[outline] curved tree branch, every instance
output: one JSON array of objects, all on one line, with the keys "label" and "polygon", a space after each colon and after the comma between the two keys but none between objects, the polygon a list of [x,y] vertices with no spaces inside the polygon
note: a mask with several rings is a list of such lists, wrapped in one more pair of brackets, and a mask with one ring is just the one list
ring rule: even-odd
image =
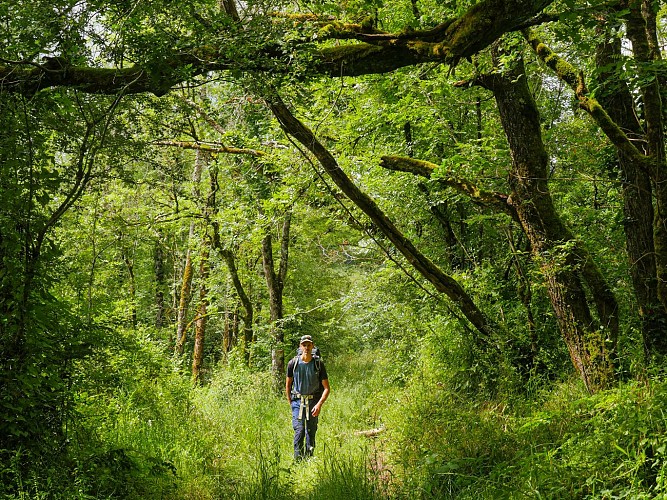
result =
[{"label": "curved tree branch", "polygon": [[267,103],[283,130],[297,140],[313,154],[333,181],[353,203],[369,217],[421,275],[435,286],[438,291],[448,296],[456,305],[475,328],[482,338],[488,341],[492,336],[496,326],[477,306],[470,296],[456,280],[445,273],[417,249],[403,234],[385,214],[372,198],[358,188],[341,168],[329,150],[320,143],[311,130],[298,120],[290,111],[277,93],[273,92],[267,98]]},{"label": "curved tree branch", "polygon": [[565,83],[572,89],[579,102],[579,106],[590,115],[617,149],[629,158],[648,167],[648,160],[634,145],[623,131],[610,117],[598,101],[589,95],[584,79],[583,72],[577,69],[550,49],[533,31],[524,30],[524,36],[540,59]]},{"label": "curved tree branch", "polygon": [[[469,58],[492,43],[504,33],[517,30],[533,20],[552,0],[482,0],[458,18],[448,20],[429,30],[407,31],[394,35],[381,33],[368,26],[339,25],[339,29],[334,28],[331,37],[347,38],[345,33],[366,39],[365,43],[351,43],[336,47],[322,48],[301,45],[295,50],[308,52],[306,74],[322,74],[330,76],[351,76],[389,72],[402,67],[436,61],[454,66],[463,58]],[[226,46],[202,46],[187,52],[177,53],[161,60],[149,61],[145,65],[126,68],[108,68],[75,66],[65,59],[55,57],[42,64],[27,64],[23,61],[4,61],[0,66],[0,91],[32,95],[46,88],[59,87],[73,87],[89,93],[112,94],[120,92],[127,94],[142,93],[165,94],[175,85],[188,79],[208,72],[229,70],[266,72],[291,71],[290,62],[294,54],[287,53],[282,40],[269,40],[238,59],[239,50],[228,51]],[[322,39],[329,37],[323,27]]]}]

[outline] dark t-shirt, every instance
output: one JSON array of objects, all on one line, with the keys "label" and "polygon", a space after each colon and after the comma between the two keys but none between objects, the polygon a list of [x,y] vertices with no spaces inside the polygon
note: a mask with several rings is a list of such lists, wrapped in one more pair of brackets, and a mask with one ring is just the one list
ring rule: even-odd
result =
[{"label": "dark t-shirt", "polygon": [[[306,363],[298,356],[288,362],[287,373],[287,378],[293,378],[292,392],[307,395],[321,393],[321,388],[320,381],[328,379],[328,377],[324,363],[320,360],[313,358],[310,362]],[[317,372],[317,365],[319,365],[319,378]]]}]

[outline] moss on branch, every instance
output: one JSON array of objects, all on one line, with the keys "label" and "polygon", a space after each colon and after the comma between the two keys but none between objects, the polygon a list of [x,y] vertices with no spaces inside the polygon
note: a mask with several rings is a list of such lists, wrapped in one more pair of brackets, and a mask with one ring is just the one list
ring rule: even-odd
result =
[{"label": "moss on branch", "polygon": [[[404,67],[431,62],[439,62],[454,65],[462,58],[468,58],[492,43],[503,34],[516,29],[541,11],[551,0],[481,0],[460,17],[447,20],[432,28],[421,30],[407,29],[395,34],[380,32],[369,19],[356,25],[295,14],[284,18],[296,23],[314,22],[321,25],[320,39],[335,38],[357,40],[345,46],[312,50],[312,45],[304,45],[297,50],[312,51],[307,57],[307,73],[333,76],[354,76],[385,73]],[[188,52],[148,61],[140,67],[122,68],[99,68],[66,66],[52,69],[7,63],[0,67],[0,90],[30,95],[49,87],[73,87],[86,92],[104,94],[149,92],[162,96],[178,83],[205,72],[230,70],[264,72],[289,71],[289,64],[284,64],[289,56],[280,40],[270,39],[260,47],[245,47],[245,51],[234,51],[231,56],[223,46],[192,47]]]},{"label": "moss on branch", "polygon": [[[475,184],[469,181],[451,176],[445,177],[436,177],[433,179],[440,184],[454,189],[468,196],[472,201],[480,206],[510,215],[515,221],[519,222],[515,208],[508,203],[508,196],[501,193],[489,191],[485,191]],[[428,161],[396,156],[383,156],[380,164],[382,167],[390,170],[410,173],[431,179],[439,166]]]},{"label": "moss on branch", "polygon": [[213,154],[227,154],[248,155],[258,157],[266,155],[263,151],[246,148],[239,148],[220,146],[197,142],[187,141],[171,141],[163,140],[161,141],[154,141],[153,144],[165,146],[177,147],[184,149],[198,150]]},{"label": "moss on branch", "polygon": [[559,79],[566,83],[573,91],[581,109],[585,110],[590,115],[613,144],[628,157],[642,164],[647,164],[648,160],[632,143],[619,126],[615,123],[596,99],[588,94],[583,73],[553,51],[531,30],[524,30],[523,35],[540,58],[556,75]]},{"label": "moss on branch", "polygon": [[465,13],[448,26],[439,45],[434,51],[446,58],[449,63],[455,65],[461,58],[469,58],[492,43],[505,33],[513,31],[517,29],[551,3],[553,0],[536,0],[532,1],[512,0],[483,0],[473,6]]}]

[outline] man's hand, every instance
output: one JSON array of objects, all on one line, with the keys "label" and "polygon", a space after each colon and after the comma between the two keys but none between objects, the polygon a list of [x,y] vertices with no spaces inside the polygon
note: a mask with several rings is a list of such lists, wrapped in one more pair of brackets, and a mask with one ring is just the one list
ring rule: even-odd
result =
[{"label": "man's hand", "polygon": [[324,386],[324,391],[322,395],[317,404],[313,408],[311,412],[313,416],[317,417],[319,415],[322,406],[329,396],[330,390],[328,379],[324,379],[321,381],[323,388]]}]

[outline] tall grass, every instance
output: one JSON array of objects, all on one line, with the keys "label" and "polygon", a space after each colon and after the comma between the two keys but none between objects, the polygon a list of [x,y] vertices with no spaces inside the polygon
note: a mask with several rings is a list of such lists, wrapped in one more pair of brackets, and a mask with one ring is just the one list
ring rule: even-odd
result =
[{"label": "tall grass", "polygon": [[667,498],[665,459],[667,455],[667,383],[655,379],[651,384],[635,382],[624,383],[615,389],[594,395],[587,394],[578,379],[551,386],[535,399],[503,398],[521,402],[512,406],[500,401],[476,401],[462,398],[456,393],[437,383],[438,377],[423,376],[419,383],[408,387],[403,403],[391,408],[390,459],[399,469],[401,495],[419,498],[500,499],[546,498],[553,499],[600,498]]},{"label": "tall grass", "polygon": [[[377,422],[378,412],[373,406],[377,369],[360,358],[341,359],[338,363],[327,363],[333,391],[321,414],[315,458],[304,462],[293,463],[291,411],[283,395],[274,393],[272,381],[267,373],[253,372],[242,365],[220,365],[210,375],[209,383],[201,387],[191,387],[189,379],[173,364],[166,362],[161,365],[158,376],[131,378],[105,397],[105,413],[93,415],[92,408],[87,423],[87,429],[95,428],[94,434],[101,448],[89,453],[83,462],[94,465],[75,470],[83,491],[92,498],[226,499],[335,498],[380,498],[387,485],[378,486],[378,469],[370,458],[374,453],[366,438],[355,435],[355,431],[367,428]],[[114,491],[114,475],[125,485]]]},{"label": "tall grass", "polygon": [[[134,344],[131,357],[117,353],[106,361],[117,368],[113,381],[102,367],[86,374],[99,384],[79,383],[77,419],[72,425],[68,450],[61,462],[45,459],[28,475],[17,465],[26,459],[20,456],[0,466],[0,474],[18,486],[0,490],[4,499],[92,499],[103,498],[184,500],[229,499],[343,499],[416,498],[420,499],[629,498],[667,498],[667,382],[656,378],[650,383],[628,382],[615,389],[590,397],[578,381],[566,381],[523,396],[516,394],[490,399],[465,397],[448,381],[448,367],[426,363],[411,364],[406,377],[396,378],[392,358],[374,351],[327,360],[332,393],[321,414],[315,457],[303,462],[293,462],[291,414],[283,395],[274,393],[269,375],[251,371],[241,364],[221,365],[209,374],[209,383],[193,388],[187,375],[150,342]],[[356,431],[381,428],[375,437],[365,437]]]}]

